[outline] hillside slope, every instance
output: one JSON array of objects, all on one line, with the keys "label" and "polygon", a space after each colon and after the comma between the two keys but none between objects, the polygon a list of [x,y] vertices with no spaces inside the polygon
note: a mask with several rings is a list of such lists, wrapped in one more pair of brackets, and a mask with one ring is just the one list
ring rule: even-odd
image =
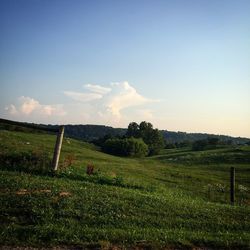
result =
[{"label": "hillside slope", "polygon": [[[250,235],[249,183],[250,171],[248,158],[250,151],[249,147],[226,148],[215,151],[192,152],[188,149],[182,150],[165,150],[158,156],[142,159],[122,158],[109,155],[100,152],[93,145],[67,138],[64,139],[60,164],[60,169],[56,175],[48,174],[45,164],[52,155],[55,140],[55,136],[44,134],[37,134],[18,132],[13,132],[2,130],[0,134],[0,153],[2,161],[0,167],[0,198],[1,206],[0,210],[1,230],[0,239],[1,245],[31,246],[78,245],[92,248],[113,246],[166,247],[190,248],[196,246],[216,248],[222,247],[227,248],[248,248]],[[233,163],[237,170],[237,205],[233,206],[228,204],[228,170]],[[94,165],[95,174],[91,176],[86,174],[86,167],[89,163]],[[26,155],[36,156],[43,171],[39,171],[34,165],[34,159]],[[238,156],[248,160],[239,163],[235,162]],[[18,162],[24,155],[26,157],[21,166]],[[232,155],[229,161],[223,161],[228,155]]]}]

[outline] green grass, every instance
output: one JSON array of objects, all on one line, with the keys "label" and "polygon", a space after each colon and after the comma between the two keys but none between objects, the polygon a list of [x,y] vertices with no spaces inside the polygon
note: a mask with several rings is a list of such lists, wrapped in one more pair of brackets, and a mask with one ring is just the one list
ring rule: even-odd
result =
[{"label": "green grass", "polygon": [[[195,246],[215,248],[239,248],[246,249],[250,248],[250,201],[250,186],[249,147],[227,147],[220,149],[194,152],[187,149],[164,150],[160,155],[142,159],[117,157],[105,154],[99,151],[93,145],[71,139],[64,139],[60,164],[60,169],[55,176],[48,172],[35,169],[22,165],[13,167],[2,163],[0,174],[0,239],[1,245],[24,246],[42,246],[75,245],[92,247],[97,246],[104,248],[111,245],[116,246],[137,246],[157,248],[168,247],[191,248]],[[5,154],[10,152],[19,155],[25,152],[45,152],[48,157],[52,157],[55,140],[55,136],[49,135],[7,131],[1,130],[0,135],[0,153]],[[236,166],[236,206],[229,205],[229,171],[231,166]],[[86,168],[87,164],[94,164],[96,173],[92,176],[86,175]],[[75,159],[71,166],[66,167],[68,158]]]}]

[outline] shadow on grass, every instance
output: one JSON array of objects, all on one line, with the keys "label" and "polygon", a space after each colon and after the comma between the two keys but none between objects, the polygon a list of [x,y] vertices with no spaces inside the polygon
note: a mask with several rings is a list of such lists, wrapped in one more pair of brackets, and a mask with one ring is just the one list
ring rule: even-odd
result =
[{"label": "shadow on grass", "polygon": [[153,192],[156,188],[153,186],[141,186],[137,184],[127,183],[124,180],[122,176],[116,176],[114,177],[105,175],[98,173],[92,174],[94,175],[80,174],[82,175],[75,173],[65,171],[64,173],[63,171],[55,174],[56,178],[64,178],[76,181],[81,181],[93,183],[103,185],[115,186],[125,188],[140,190],[148,191]]},{"label": "shadow on grass", "polygon": [[51,173],[51,160],[47,152],[41,151],[36,151],[32,150],[34,151],[20,152],[1,152],[0,155],[0,163],[1,169],[9,171],[13,171],[24,172],[31,174],[42,175],[50,175]]},{"label": "shadow on grass", "polygon": [[100,173],[95,173],[92,175],[88,175],[84,173],[79,174],[74,172],[74,169],[68,169],[60,171],[54,172],[51,167],[51,160],[47,156],[41,155],[33,155],[32,153],[28,153],[24,152],[26,153],[22,153],[7,155],[0,155],[0,169],[6,171],[30,174],[37,176],[44,176],[54,178],[66,179],[76,181],[81,181],[93,183],[103,185],[115,186],[125,188],[141,190],[148,191],[154,191],[156,188],[149,186],[146,187],[135,184],[127,183],[124,181],[123,177],[119,176],[111,177],[113,176],[107,176]]}]

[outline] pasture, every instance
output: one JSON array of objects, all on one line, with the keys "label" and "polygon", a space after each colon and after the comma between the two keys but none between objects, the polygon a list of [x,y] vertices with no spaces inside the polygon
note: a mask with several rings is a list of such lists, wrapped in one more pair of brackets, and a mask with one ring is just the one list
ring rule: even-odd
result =
[{"label": "pasture", "polygon": [[[55,135],[0,130],[0,222],[0,239],[1,245],[12,246],[79,246],[92,249],[100,248],[107,249],[114,247],[126,247],[146,249],[173,248],[183,248],[208,247],[212,249],[225,248],[236,248],[249,249],[250,242],[250,146],[226,146],[212,150],[200,151],[193,151],[189,148],[163,150],[160,155],[143,158],[129,158],[112,156],[101,152],[94,145],[64,137],[58,173],[54,174],[50,171],[49,163],[52,156],[55,140]],[[229,171],[232,166],[236,168],[236,204],[231,206],[229,200]],[[86,174],[87,165],[94,165],[94,175]]]}]

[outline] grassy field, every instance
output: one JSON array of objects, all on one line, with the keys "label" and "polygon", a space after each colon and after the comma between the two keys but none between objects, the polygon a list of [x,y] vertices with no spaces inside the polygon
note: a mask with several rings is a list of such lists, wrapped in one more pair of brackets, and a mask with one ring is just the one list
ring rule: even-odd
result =
[{"label": "grassy field", "polygon": [[[105,154],[90,144],[70,139],[64,138],[59,172],[54,175],[47,168],[49,160],[52,156],[55,139],[53,135],[16,132],[1,130],[0,135],[0,204],[0,244],[8,246],[82,246],[88,248],[101,248],[106,249],[118,247],[131,247],[139,249],[182,248],[208,247],[212,249],[250,249],[250,146],[233,147],[233,146],[198,152],[192,151],[188,148],[163,150],[160,155],[142,159],[117,157]],[[229,202],[229,173],[231,165],[236,168],[236,206],[231,206]],[[94,164],[95,174],[90,176],[85,173],[87,164]]]}]

